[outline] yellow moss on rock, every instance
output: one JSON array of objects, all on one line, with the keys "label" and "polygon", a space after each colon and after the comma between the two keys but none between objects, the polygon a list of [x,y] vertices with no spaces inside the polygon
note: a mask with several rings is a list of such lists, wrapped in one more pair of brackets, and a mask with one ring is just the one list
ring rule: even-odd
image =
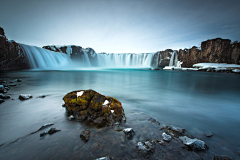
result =
[{"label": "yellow moss on rock", "polygon": [[[121,102],[116,99],[112,97],[107,97],[98,93],[98,92],[91,90],[77,90],[79,91],[74,91],[67,94],[63,97],[67,111],[77,115],[81,116],[85,115],[88,116],[87,120],[93,121],[97,118],[100,117],[104,117],[104,123],[108,124],[108,121],[114,122],[114,118],[119,120],[119,117],[123,118],[124,117],[125,117],[122,106]],[[82,91],[84,92],[81,96],[77,97],[77,92],[81,92]],[[106,99],[107,100],[109,101],[109,104],[102,106]],[[114,110],[114,114],[111,113],[111,110]],[[109,116],[113,118],[109,119]]]}]

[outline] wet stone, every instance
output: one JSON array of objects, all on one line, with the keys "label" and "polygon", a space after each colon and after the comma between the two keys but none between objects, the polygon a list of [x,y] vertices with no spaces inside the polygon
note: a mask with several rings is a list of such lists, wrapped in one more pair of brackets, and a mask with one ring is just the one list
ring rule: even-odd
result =
[{"label": "wet stone", "polygon": [[133,129],[131,128],[125,128],[127,129],[123,129],[123,131],[128,139],[131,139],[135,133]]},{"label": "wet stone", "polygon": [[71,115],[67,118],[71,121],[75,119],[76,118],[72,115]]},{"label": "wet stone", "polygon": [[170,142],[172,138],[171,137],[171,136],[167,134],[164,132],[163,131],[162,136],[163,140],[169,142]]},{"label": "wet stone", "polygon": [[51,128],[48,132],[49,135],[50,133],[50,135],[55,133],[61,131],[61,130],[55,128]]},{"label": "wet stone", "polygon": [[179,137],[186,146],[187,146],[192,150],[196,151],[200,151],[208,149],[208,147],[205,142],[196,138],[192,139],[186,136],[182,136],[180,137]]},{"label": "wet stone", "polygon": [[22,80],[20,79],[15,79],[14,82],[22,82]]},{"label": "wet stone", "polygon": [[0,93],[6,93],[7,91],[4,86],[5,85],[0,85]]},{"label": "wet stone", "polygon": [[161,145],[165,146],[165,142],[162,140],[157,140],[157,142]]},{"label": "wet stone", "polygon": [[139,142],[137,143],[137,147],[141,155],[146,156],[147,159],[150,155],[148,154],[153,153],[154,149],[153,145],[148,141],[144,142],[146,143]]},{"label": "wet stone", "polygon": [[47,123],[45,124],[44,125],[40,127],[38,131],[42,130],[49,127],[50,126],[55,125],[51,123]]},{"label": "wet stone", "polygon": [[3,99],[8,99],[12,97],[9,95],[5,95],[1,93],[0,94],[0,98]]},{"label": "wet stone", "polygon": [[103,157],[95,159],[96,160],[110,160],[113,159],[107,156],[105,157]]},{"label": "wet stone", "polygon": [[20,94],[19,97],[20,100],[27,100],[33,97],[32,96],[31,94]]},{"label": "wet stone", "polygon": [[160,121],[159,123],[155,118],[150,117],[148,120],[152,123],[154,123],[158,125],[160,125]]},{"label": "wet stone", "polygon": [[0,99],[0,103],[6,102],[2,99]]},{"label": "wet stone", "polygon": [[186,130],[182,128],[172,125],[171,125],[167,127],[170,132],[171,130],[176,137],[183,136],[185,134]]},{"label": "wet stone", "polygon": [[14,84],[10,84],[7,86],[17,86],[17,84],[13,83]]},{"label": "wet stone", "polygon": [[85,130],[87,131],[82,131],[81,135],[80,133],[80,138],[84,141],[86,142],[89,141],[90,137],[90,130]]},{"label": "wet stone", "polygon": [[49,133],[47,131],[43,131],[45,132],[40,133],[40,137],[43,137]]},{"label": "wet stone", "polygon": [[45,98],[47,96],[45,95],[41,95],[36,98]]},{"label": "wet stone", "polygon": [[205,132],[205,136],[208,137],[212,137],[213,136],[212,132]]}]

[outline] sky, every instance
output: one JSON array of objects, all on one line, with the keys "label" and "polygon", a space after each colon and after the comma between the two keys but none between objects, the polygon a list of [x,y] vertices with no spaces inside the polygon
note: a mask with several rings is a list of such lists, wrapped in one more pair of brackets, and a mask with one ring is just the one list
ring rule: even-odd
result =
[{"label": "sky", "polygon": [[200,46],[201,42],[206,40],[220,37],[234,41],[236,40],[240,41],[240,0],[1,0],[0,7],[0,27],[4,28],[7,38],[17,42],[40,47],[47,45],[78,45],[84,48],[89,47],[93,48],[97,53],[101,52],[114,53],[151,53],[167,49],[174,49],[189,48],[193,46]]}]

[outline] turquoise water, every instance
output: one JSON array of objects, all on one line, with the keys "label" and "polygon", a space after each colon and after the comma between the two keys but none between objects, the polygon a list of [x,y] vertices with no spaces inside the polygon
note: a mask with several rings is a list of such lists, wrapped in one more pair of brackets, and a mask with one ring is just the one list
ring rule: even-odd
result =
[{"label": "turquoise water", "polygon": [[[112,70],[107,70],[56,71],[32,71],[10,72],[1,72],[0,78],[10,80],[20,78],[24,81],[18,84],[22,84],[11,88],[8,93],[12,95],[13,100],[8,100],[0,105],[0,144],[10,142],[29,133],[43,124],[48,122],[55,121],[65,118],[65,110],[61,106],[62,102],[62,97],[67,93],[73,90],[88,89],[93,89],[107,96],[111,96],[116,98],[122,102],[125,112],[138,111],[143,112],[156,119],[162,124],[168,125],[172,124],[187,129],[192,135],[205,141],[210,147],[212,152],[218,152],[228,154],[235,156],[235,152],[240,150],[240,91],[239,74],[196,72],[168,71],[155,71],[140,69],[118,69]],[[20,101],[17,99],[19,94],[32,94],[33,98],[26,101]],[[207,131],[213,132],[213,137],[208,138],[203,134]],[[42,99],[36,97],[42,94],[48,95],[46,98]]]}]

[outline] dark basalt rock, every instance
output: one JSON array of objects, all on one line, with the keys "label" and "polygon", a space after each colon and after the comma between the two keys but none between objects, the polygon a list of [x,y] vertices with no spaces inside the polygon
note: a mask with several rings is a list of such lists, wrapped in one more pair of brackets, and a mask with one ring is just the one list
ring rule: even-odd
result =
[{"label": "dark basalt rock", "polygon": [[149,154],[154,152],[154,148],[152,144],[148,141],[147,141],[143,143],[142,142],[138,142],[137,145],[137,147],[141,155],[145,156],[147,158],[151,155]]},{"label": "dark basalt rock", "polygon": [[126,120],[123,108],[121,102],[116,99],[112,97],[108,97],[100,94],[97,92],[93,90],[77,90],[79,91],[74,91],[69,93],[65,95],[63,99],[66,103],[64,105],[69,114],[73,115],[76,119],[78,121],[82,121],[101,127],[108,125],[113,125],[118,122],[120,124]]},{"label": "dark basalt rock", "polygon": [[44,125],[40,127],[38,131],[42,130],[49,127],[50,126],[55,125],[51,123],[47,123],[45,124]]},{"label": "dark basalt rock", "polygon": [[0,103],[6,102],[2,99],[0,99]]},{"label": "dark basalt rock", "polygon": [[48,134],[52,135],[53,134],[57,132],[62,131],[60,130],[55,128],[51,128],[48,132]]},{"label": "dark basalt rock", "polygon": [[189,147],[190,150],[197,151],[201,151],[205,150],[209,148],[204,141],[200,140],[196,138],[192,139],[186,136],[182,136],[178,138],[181,139],[183,143],[184,144]]},{"label": "dark basalt rock", "polygon": [[20,94],[19,97],[20,100],[27,100],[33,97],[32,96],[31,94]]},{"label": "dark basalt rock", "polygon": [[208,137],[212,137],[213,136],[212,132],[205,132],[205,136]]},{"label": "dark basalt rock", "polygon": [[82,131],[80,135],[80,138],[84,141],[86,142],[90,140],[90,130],[85,130],[87,131]]},{"label": "dark basalt rock", "polygon": [[12,97],[9,95],[5,95],[1,93],[0,94],[0,98],[3,99],[8,99]]},{"label": "dark basalt rock", "polygon": [[4,31],[1,27],[0,32],[1,33],[5,35],[0,36],[0,51],[1,55],[0,60],[0,70],[14,70],[29,69],[30,67],[29,63],[28,58],[25,54],[23,49],[21,48],[19,44],[13,41],[9,41],[7,38],[4,33]]},{"label": "dark basalt rock", "polygon": [[45,95],[41,95],[36,98],[45,98],[47,96]]},{"label": "dark basalt rock", "polygon": [[22,80],[20,79],[15,79],[14,82],[22,82]]},{"label": "dark basalt rock", "polygon": [[127,138],[128,139],[132,139],[132,138],[135,133],[133,129],[131,128],[125,128],[127,129],[123,129],[123,131],[125,134]]}]

